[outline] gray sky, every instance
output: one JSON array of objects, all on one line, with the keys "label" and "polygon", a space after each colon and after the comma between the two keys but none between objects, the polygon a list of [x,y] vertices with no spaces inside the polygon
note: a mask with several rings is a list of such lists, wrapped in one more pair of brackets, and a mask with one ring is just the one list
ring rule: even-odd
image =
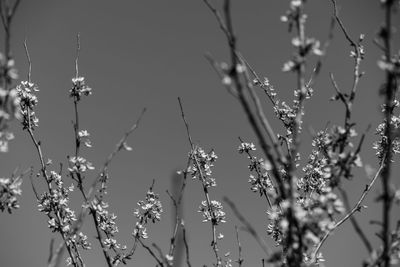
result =
[{"label": "gray sky", "polygon": [[[170,177],[174,170],[185,167],[189,147],[177,100],[178,95],[182,98],[194,141],[207,150],[213,148],[219,157],[214,170],[218,185],[211,193],[212,197],[220,201],[224,195],[230,197],[264,237],[267,223],[264,202],[251,192],[248,185],[247,159],[237,153],[238,135],[246,140],[256,142],[239,104],[225,90],[203,56],[205,52],[210,52],[219,61],[229,61],[226,42],[213,16],[200,0],[148,1],[123,1],[79,0],[61,1],[42,0],[38,1],[22,1],[13,26],[12,46],[21,78],[25,80],[27,67],[22,44],[26,36],[33,64],[32,79],[40,87],[38,114],[40,126],[36,133],[43,144],[45,157],[65,164],[67,155],[73,154],[73,106],[68,94],[73,76],[77,33],[81,36],[80,72],[93,90],[93,95],[83,100],[80,107],[81,127],[90,131],[93,149],[83,151],[83,155],[99,168],[122,135],[136,119],[144,107],[148,109],[138,129],[128,141],[134,151],[120,153],[110,168],[109,202],[111,211],[116,213],[120,230],[119,241],[128,245],[132,243],[131,232],[136,221],[133,215],[137,200],[143,199],[152,179],[156,179],[155,189],[161,196],[165,210],[162,223],[149,227],[150,241],[155,241],[167,252],[171,228],[171,206],[165,190],[170,187]],[[282,99],[291,100],[296,83],[293,74],[281,73],[282,64],[291,58],[293,51],[290,43],[292,36],[280,19],[288,7],[289,1],[274,0],[266,1],[233,1],[233,17],[240,50],[260,75],[268,77]],[[384,77],[375,64],[381,54],[372,41],[383,17],[377,1],[354,0],[341,1],[340,15],[350,34],[356,39],[361,32],[365,34],[366,59],[360,67],[367,75],[361,80],[354,111],[357,130],[361,133],[371,124],[362,155],[364,163],[376,166],[372,144],[374,139],[373,130],[380,120],[378,89]],[[12,215],[0,214],[0,265],[9,267],[28,266],[44,266],[47,259],[51,235],[47,229],[46,218],[38,212],[29,181],[25,178],[20,209]],[[311,148],[309,129],[321,130],[329,120],[331,124],[343,122],[344,116],[341,102],[328,102],[334,91],[327,76],[332,71],[343,91],[351,87],[353,61],[349,58],[350,47],[339,30],[336,30],[321,73],[316,82],[314,99],[307,102],[302,147],[304,160]],[[211,232],[197,211],[202,197],[201,185],[196,181],[188,181],[185,202],[185,214],[193,266],[212,265]],[[322,250],[327,259],[327,266],[357,266],[367,253],[348,222],[347,223],[331,237]],[[33,145],[18,124],[14,122],[13,127],[17,139],[11,144],[9,153],[0,155],[1,176],[8,176],[17,166],[23,170],[33,166],[38,170],[39,165]],[[330,1],[308,1],[308,14],[307,35],[325,42],[332,12]],[[240,223],[226,206],[228,221],[220,230],[227,236],[220,244],[222,254],[230,250],[233,259],[237,258],[237,249],[234,237],[234,225]],[[243,232],[241,235],[246,266],[259,266],[262,253],[254,240]],[[379,228],[369,226],[367,221],[380,215],[380,207],[370,201],[378,194],[373,191],[367,201],[370,208],[364,213],[357,215],[374,243],[379,244],[374,234]],[[352,182],[344,182],[353,202],[360,195],[366,181],[364,170],[359,170]],[[154,262],[143,249],[139,249],[131,266],[153,266]],[[106,266],[98,250],[85,255],[87,266]],[[277,131],[282,131],[268,102],[264,100],[266,113]],[[98,247],[88,220],[85,229],[94,247]],[[38,188],[43,188],[41,179],[37,179]],[[399,47],[399,38],[397,34],[395,47]],[[399,15],[393,24],[399,26]],[[1,32],[0,47],[5,34]],[[79,201],[73,203],[78,209]]]}]

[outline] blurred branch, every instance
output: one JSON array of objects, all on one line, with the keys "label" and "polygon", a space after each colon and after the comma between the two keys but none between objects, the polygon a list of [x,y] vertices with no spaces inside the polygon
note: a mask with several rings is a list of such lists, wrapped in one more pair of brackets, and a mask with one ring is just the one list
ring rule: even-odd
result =
[{"label": "blurred branch", "polygon": [[255,229],[240,212],[237,208],[235,204],[227,197],[222,198],[230,207],[234,213],[235,215],[244,226],[244,229],[255,239],[267,256],[271,255],[272,253],[271,249],[270,249],[264,241],[258,234]]}]

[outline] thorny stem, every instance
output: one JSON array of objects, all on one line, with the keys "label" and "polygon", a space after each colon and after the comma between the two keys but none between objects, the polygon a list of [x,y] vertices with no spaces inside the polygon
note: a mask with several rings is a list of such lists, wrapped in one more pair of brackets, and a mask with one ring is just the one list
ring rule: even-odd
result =
[{"label": "thorny stem", "polygon": [[381,175],[382,171],[385,167],[385,164],[382,160],[382,162],[374,177],[369,184],[367,184],[364,190],[359,199],[355,205],[344,217],[328,230],[324,236],[320,241],[316,247],[312,255],[312,261],[315,261],[318,253],[323,244],[332,233],[334,231],[347,220],[352,216],[353,216],[355,212],[360,211],[362,207],[362,203],[365,198],[371,190],[375,182],[380,175]]}]

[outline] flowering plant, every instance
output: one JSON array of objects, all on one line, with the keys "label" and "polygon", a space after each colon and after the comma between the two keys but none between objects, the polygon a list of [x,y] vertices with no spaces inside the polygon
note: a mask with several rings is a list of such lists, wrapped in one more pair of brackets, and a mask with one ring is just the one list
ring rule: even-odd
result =
[{"label": "flowering plant", "polygon": [[[382,106],[383,121],[375,128],[376,140],[372,147],[376,151],[377,169],[369,172],[371,177],[354,204],[350,203],[342,181],[353,179],[356,169],[364,166],[361,154],[366,133],[359,134],[352,114],[360,80],[364,74],[361,70],[366,53],[364,46],[364,33],[355,39],[351,37],[344,23],[339,16],[336,0],[332,0],[333,28],[337,26],[351,47],[350,56],[353,61],[352,85],[346,93],[339,86],[332,73],[329,77],[335,93],[331,100],[341,102],[345,111],[343,124],[331,125],[312,133],[311,152],[306,157],[300,147],[302,141],[306,102],[312,101],[316,79],[324,62],[332,34],[324,44],[307,33],[306,0],[290,0],[289,8],[281,18],[292,35],[293,56],[283,64],[282,71],[295,76],[296,82],[292,101],[281,100],[281,92],[266,77],[261,78],[239,50],[233,24],[230,0],[224,0],[221,10],[210,0],[202,0],[214,16],[227,41],[230,58],[230,63],[220,63],[210,55],[205,56],[219,77],[222,84],[239,103],[255,136],[255,140],[248,141],[240,136],[237,150],[247,161],[249,190],[261,197],[266,224],[263,235],[258,233],[250,220],[243,215],[231,199],[217,196],[217,176],[214,170],[218,157],[214,149],[206,150],[192,140],[182,101],[178,98],[181,115],[189,143],[186,168],[178,171],[180,183],[176,194],[167,193],[175,210],[173,229],[167,253],[156,242],[149,245],[150,227],[162,220],[166,204],[161,202],[161,196],[154,180],[144,197],[131,212],[136,221],[132,225],[131,244],[125,245],[117,240],[119,231],[117,219],[109,203],[108,187],[110,179],[109,166],[119,151],[132,151],[126,140],[137,128],[145,110],[117,144],[102,166],[96,166],[87,155],[93,147],[89,131],[81,127],[79,106],[97,90],[91,88],[79,71],[80,38],[78,34],[74,76],[68,93],[73,105],[74,152],[67,155],[67,168],[55,168],[51,159],[47,158],[38,137],[39,119],[37,108],[39,104],[39,86],[31,80],[32,64],[26,40],[24,46],[29,66],[27,80],[19,81],[10,49],[10,26],[20,1],[0,0],[0,14],[5,32],[5,53],[0,55],[0,152],[8,152],[8,142],[14,138],[8,126],[11,120],[17,119],[30,139],[39,160],[39,170],[36,174],[45,186],[41,193],[33,179],[34,169],[0,179],[0,210],[10,213],[19,208],[18,198],[21,193],[22,178],[29,172],[39,212],[46,218],[47,226],[62,241],[57,250],[51,249],[48,266],[72,265],[76,267],[85,266],[85,253],[98,247],[107,266],[116,266],[134,261],[139,245],[156,261],[156,266],[180,266],[180,258],[185,253],[187,266],[192,266],[186,226],[181,209],[188,176],[200,189],[202,199],[196,208],[204,223],[210,226],[210,250],[213,255],[212,264],[217,267],[244,266],[245,260],[239,235],[239,229],[250,234],[260,246],[264,254],[260,256],[263,266],[324,266],[323,246],[341,225],[349,220],[368,252],[368,257],[363,260],[362,266],[394,266],[400,262],[400,220],[393,215],[394,206],[400,204],[400,190],[395,187],[391,170],[396,161],[396,154],[400,153],[400,117],[397,113],[400,105],[397,96],[400,78],[400,54],[393,54],[391,47],[393,40],[393,15],[400,2],[392,0],[379,1],[386,15],[375,41],[384,54],[377,64],[386,77],[379,94],[384,100]],[[381,241],[379,245],[372,244],[356,218],[356,212],[365,210],[364,201],[379,179],[382,185],[382,192],[376,200],[382,204],[382,217],[378,223],[380,230],[377,234]],[[221,253],[226,241],[223,228],[235,215],[243,227],[235,227],[239,258],[233,260],[230,252]],[[282,127],[274,130],[259,95],[264,93],[275,119]],[[95,231],[95,239],[84,232],[83,223],[90,219]],[[80,211],[75,210],[72,205],[72,191],[82,197]],[[307,65],[313,59],[317,62],[310,72]]]}]

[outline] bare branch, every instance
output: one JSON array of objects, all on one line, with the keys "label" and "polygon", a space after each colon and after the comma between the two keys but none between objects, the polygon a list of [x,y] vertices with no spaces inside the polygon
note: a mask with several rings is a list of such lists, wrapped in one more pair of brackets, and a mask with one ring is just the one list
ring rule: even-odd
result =
[{"label": "bare branch", "polygon": [[362,207],[362,203],[365,198],[367,195],[371,190],[375,182],[380,175],[385,165],[382,163],[376,173],[374,177],[369,184],[367,184],[364,190],[359,199],[355,205],[345,216],[326,232],[325,236],[321,239],[313,253],[312,258],[313,262],[315,260],[318,253],[323,244],[332,233],[334,231],[341,225],[351,217],[356,211],[360,211]]},{"label": "bare branch", "polygon": [[243,223],[245,229],[257,242],[263,250],[267,256],[271,255],[272,253],[271,249],[270,249],[264,241],[258,234],[254,228],[240,212],[237,208],[235,204],[227,197],[222,198],[230,207],[239,221]]},{"label": "bare branch", "polygon": [[235,224],[236,238],[238,246],[238,258],[237,262],[239,267],[241,267],[244,260],[242,257],[242,248],[239,236],[238,228]]},{"label": "bare branch", "polygon": [[25,38],[24,42],[24,46],[29,66],[28,75],[28,81],[30,84],[31,80],[32,65],[28,49],[27,43],[27,39]]}]

